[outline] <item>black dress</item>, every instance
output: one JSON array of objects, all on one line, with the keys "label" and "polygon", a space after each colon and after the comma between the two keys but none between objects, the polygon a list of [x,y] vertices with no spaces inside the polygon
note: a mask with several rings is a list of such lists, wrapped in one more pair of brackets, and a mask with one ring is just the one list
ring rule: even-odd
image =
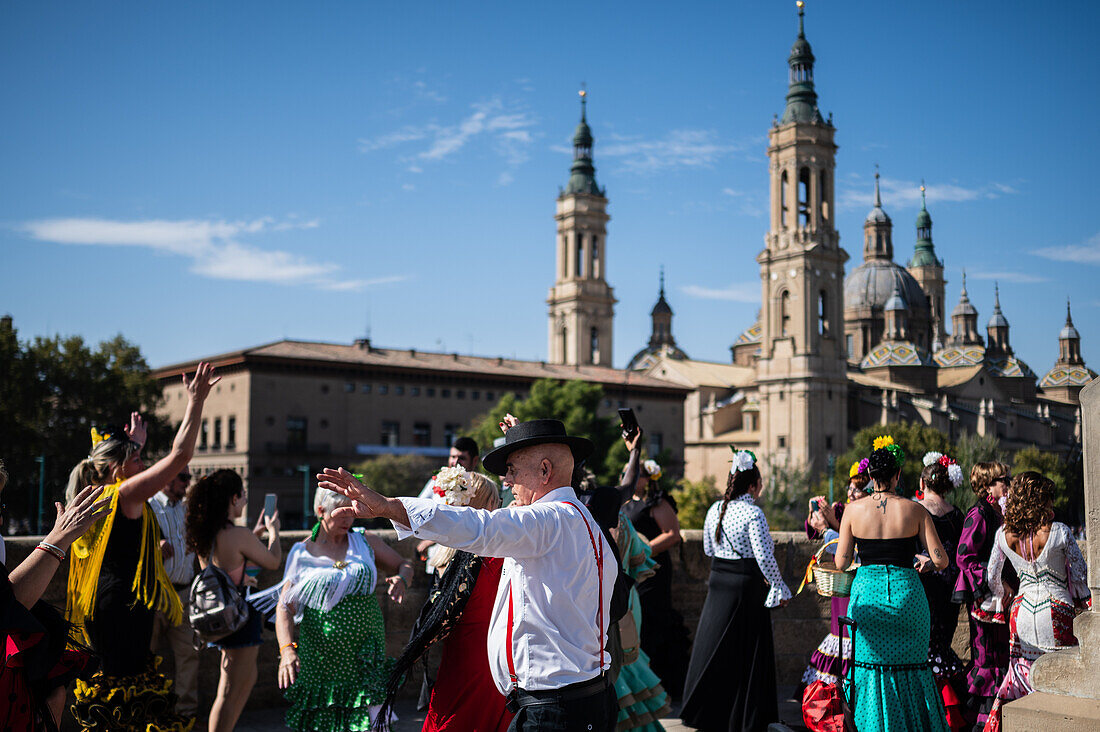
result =
[{"label": "black dress", "polygon": [[[683,691],[689,651],[688,632],[681,614],[673,608],[671,598],[672,570],[672,558],[669,551],[665,550],[652,556],[657,565],[654,575],[637,586],[642,612],[641,646],[650,659],[650,667],[661,680],[664,687],[674,699],[679,699]],[[662,533],[651,513],[653,508],[664,499],[676,511],[676,501],[666,493],[660,492],[641,500],[627,501],[622,510],[638,532],[650,540]]]},{"label": "black dress", "polygon": [[[932,516],[937,535],[949,559],[949,564],[945,569],[920,575],[929,606],[931,623],[929,653],[929,663],[948,708],[948,714],[962,715],[964,711],[966,691],[965,666],[951,647],[958,623],[960,605],[951,600],[959,572],[956,555],[965,517],[958,508],[953,507],[949,512],[941,516]],[[950,687],[950,691],[944,694],[944,687]]]}]

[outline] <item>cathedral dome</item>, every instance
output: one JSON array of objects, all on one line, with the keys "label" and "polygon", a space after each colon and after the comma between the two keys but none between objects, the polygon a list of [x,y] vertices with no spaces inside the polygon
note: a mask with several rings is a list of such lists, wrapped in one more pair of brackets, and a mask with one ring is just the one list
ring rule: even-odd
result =
[{"label": "cathedral dome", "polygon": [[897,288],[910,311],[919,310],[928,311],[927,297],[914,277],[906,270],[892,261],[876,259],[865,262],[856,268],[845,278],[844,293],[844,305],[846,310],[856,308],[868,308],[883,309]]}]

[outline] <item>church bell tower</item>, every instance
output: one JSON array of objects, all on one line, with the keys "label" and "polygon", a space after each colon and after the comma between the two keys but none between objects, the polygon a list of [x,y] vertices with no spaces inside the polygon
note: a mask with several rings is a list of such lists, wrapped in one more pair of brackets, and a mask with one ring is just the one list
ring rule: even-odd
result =
[{"label": "church bell tower", "polygon": [[847,374],[843,313],[844,264],[849,256],[839,245],[839,235],[835,227],[835,129],[831,121],[823,119],[818,107],[813,75],[814,55],[805,35],[803,2],[799,2],[799,33],[789,56],[789,86],[785,111],[769,130],[770,224],[763,251],[757,256],[762,284],[761,352],[757,367],[761,406],[761,450],[773,458],[818,471],[824,470],[828,453],[838,454],[847,448]]},{"label": "church bell tower", "polygon": [[615,298],[606,280],[606,224],[608,220],[606,192],[597,185],[592,157],[593,137],[586,119],[586,91],[580,91],[581,117],[573,139],[574,158],[568,183],[558,196],[556,213],[557,229],[556,280],[548,295],[549,317],[549,362],[555,364],[612,366],[613,321]]}]

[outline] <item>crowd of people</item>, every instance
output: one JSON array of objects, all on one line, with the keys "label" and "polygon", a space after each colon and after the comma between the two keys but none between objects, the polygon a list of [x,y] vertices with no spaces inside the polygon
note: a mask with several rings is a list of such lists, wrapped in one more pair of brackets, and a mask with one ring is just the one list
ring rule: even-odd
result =
[{"label": "crowd of people", "polygon": [[[318,473],[313,531],[282,556],[278,511],[265,510],[253,527],[240,525],[248,500],[241,475],[221,469],[193,482],[189,471],[206,397],[219,377],[204,363],[185,384],[188,404],[169,453],[147,467],[142,458],[146,427],[138,413],[120,430],[93,430],[90,454],[74,468],[53,529],[24,562],[0,574],[0,618],[7,641],[0,679],[3,729],[59,730],[70,688],[75,699],[67,711],[83,730],[192,730],[199,716],[198,647],[218,649],[220,682],[206,721],[210,731],[233,730],[257,681],[257,658],[266,624],[278,640],[277,683],[289,702],[286,725],[295,730],[387,730],[397,696],[416,667],[425,668],[425,731],[662,730],[661,720],[677,708],[685,724],[703,730],[764,730],[779,719],[772,614],[794,598],[778,567],[766,515],[756,503],[767,484],[752,451],[734,451],[724,491],[705,514],[702,551],[711,558],[706,596],[692,640],[672,598],[673,550],[682,540],[675,499],[661,488],[661,465],[643,456],[643,429],[626,424],[621,435],[629,455],[617,485],[601,486],[587,465],[594,443],[552,419],[501,422],[503,437],[483,456],[471,438],[456,440],[448,460],[417,497],[382,497],[342,467]],[[806,532],[833,556],[831,572],[849,573],[850,589],[832,592],[830,632],[812,655],[803,677],[806,708],[827,689],[844,701],[857,730],[999,730],[1001,705],[1030,692],[1030,666],[1040,654],[1074,644],[1073,615],[1088,600],[1084,562],[1071,530],[1053,519],[1053,482],[1032,471],[1013,475],[1001,463],[978,463],[969,472],[978,503],[965,515],[946,499],[961,483],[962,467],[939,453],[926,454],[916,499],[899,494],[904,449],[882,436],[871,454],[851,467],[846,503],[813,499]],[[389,657],[381,601],[403,603],[415,566],[373,532],[353,527],[356,519],[389,519],[399,539],[415,538],[429,578],[428,595],[402,652]],[[65,616],[39,599],[64,560],[69,560]],[[971,651],[966,663],[951,648],[962,605],[969,619]],[[283,568],[282,581],[266,591],[250,594],[256,570]],[[159,666],[165,650],[173,656],[171,681]],[[426,663],[437,648],[438,668]]]}]

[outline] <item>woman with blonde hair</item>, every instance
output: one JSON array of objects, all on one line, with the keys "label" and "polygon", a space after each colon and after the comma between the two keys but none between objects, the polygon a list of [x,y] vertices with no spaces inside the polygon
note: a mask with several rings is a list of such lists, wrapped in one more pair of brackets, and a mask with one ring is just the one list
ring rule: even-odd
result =
[{"label": "woman with blonde hair", "polygon": [[1067,525],[1055,521],[1052,505],[1055,487],[1052,481],[1033,471],[1027,471],[1013,477],[1006,507],[1004,525],[997,530],[988,567],[988,577],[997,578],[1006,560],[1015,567],[1020,583],[1016,593],[1003,582],[991,581],[991,592],[1010,608],[1010,625],[1009,664],[985,727],[986,732],[996,732],[1001,729],[1001,708],[1003,704],[1031,693],[1030,673],[1033,662],[1042,654],[1079,645],[1072,631],[1076,608],[1085,609],[1091,593],[1087,585],[1087,566],[1074,537]]},{"label": "woman with blonde hair", "polygon": [[[1007,497],[1010,474],[1008,466],[999,462],[979,462],[970,470],[970,483],[978,501],[967,513],[956,552],[958,571],[951,602],[967,606],[970,634],[970,663],[966,678],[968,697],[966,721],[978,730],[984,726],[1008,664],[1009,634],[1003,606],[999,597],[993,594],[992,585],[1000,583],[1001,577],[988,577],[986,572],[997,530],[1002,524],[1003,504]],[[1011,583],[1016,581],[1012,566],[1005,569]]]},{"label": "woman with blonde hair", "polygon": [[92,452],[72,470],[67,491],[70,500],[87,485],[103,486],[103,497],[109,499],[109,511],[73,544],[67,596],[67,619],[83,630],[92,647],[102,659],[102,667],[87,683],[77,681],[73,714],[85,730],[189,730],[194,723],[174,714],[175,696],[167,679],[157,671],[158,660],[150,651],[154,614],[163,611],[172,623],[179,623],[183,615],[180,600],[164,569],[160,546],[161,533],[151,507],[146,502],[188,465],[193,454],[205,400],[216,381],[211,364],[199,363],[193,378],[182,376],[188,398],[184,415],[170,452],[146,470],[140,455],[146,428],[136,412],[127,430],[104,434],[94,430]]},{"label": "woman with blonde hair", "polygon": [[318,487],[313,506],[318,519],[309,538],[294,544],[289,553],[275,616],[280,658],[277,680],[291,704],[286,715],[286,724],[290,729],[314,732],[368,731],[384,698],[384,683],[391,662],[385,655],[385,631],[382,613],[375,592],[378,577],[383,575],[389,599],[401,604],[413,576],[413,566],[378,536],[352,527],[353,517],[333,515],[337,508],[350,505],[351,501],[338,493]]},{"label": "woman with blonde hair", "polygon": [[[494,684],[485,650],[490,617],[496,597],[503,560],[495,557],[480,557],[450,548],[443,548],[432,560],[440,576],[421,612],[408,643],[388,676],[385,710],[391,706],[408,670],[436,643],[442,641],[442,656],[423,727],[424,732],[465,732],[472,729],[481,732],[505,732],[514,715],[506,709],[506,700]],[[467,473],[468,489],[472,490],[468,505],[486,511],[497,510],[501,502],[497,485],[481,473]],[[440,497],[447,501],[447,490]]]}]

